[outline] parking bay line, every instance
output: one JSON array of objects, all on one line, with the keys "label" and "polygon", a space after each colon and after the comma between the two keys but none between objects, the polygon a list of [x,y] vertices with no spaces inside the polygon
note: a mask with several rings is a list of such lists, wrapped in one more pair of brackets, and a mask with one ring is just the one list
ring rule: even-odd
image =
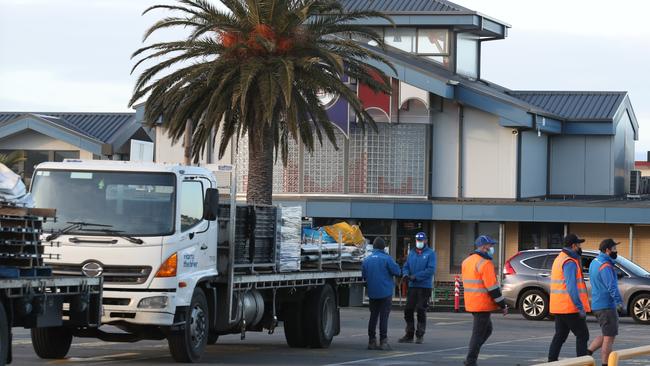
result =
[{"label": "parking bay line", "polygon": [[[370,358],[355,360],[339,363],[328,364],[324,366],[337,366],[357,364],[359,363],[377,361],[389,359],[399,358],[422,355],[440,353],[465,349],[468,347],[463,345],[462,347],[458,347],[439,350],[420,352],[401,353],[380,357]],[[490,346],[513,343],[527,341],[543,339],[549,339],[553,336],[545,336],[543,337],[533,337],[522,339],[517,339],[513,340],[489,343],[483,346]]]}]

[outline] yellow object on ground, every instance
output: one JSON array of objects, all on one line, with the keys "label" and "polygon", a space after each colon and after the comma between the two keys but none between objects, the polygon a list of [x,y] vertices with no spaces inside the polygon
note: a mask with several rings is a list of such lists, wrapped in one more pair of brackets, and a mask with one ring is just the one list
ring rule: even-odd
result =
[{"label": "yellow object on ground", "polygon": [[650,346],[644,346],[640,347],[614,351],[610,353],[608,360],[608,366],[619,366],[619,360],[624,360],[631,359],[638,356],[650,355]]},{"label": "yellow object on ground", "polygon": [[351,225],[346,222],[343,222],[332,225],[322,227],[326,232],[329,235],[335,240],[343,244],[359,246],[364,244],[365,240],[362,233],[360,229],[357,225]]},{"label": "yellow object on ground", "polygon": [[581,357],[568,359],[547,363],[538,364],[532,366],[543,366],[541,365],[548,366],[595,366],[596,363],[593,357],[589,356],[585,356]]}]

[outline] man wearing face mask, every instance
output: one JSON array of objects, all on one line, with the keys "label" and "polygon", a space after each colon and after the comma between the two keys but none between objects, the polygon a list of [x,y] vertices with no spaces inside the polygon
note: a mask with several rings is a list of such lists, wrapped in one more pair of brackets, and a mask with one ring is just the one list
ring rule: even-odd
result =
[{"label": "man wearing face mask", "polygon": [[615,338],[618,334],[618,312],[623,311],[623,303],[618,286],[618,280],[614,265],[617,257],[617,245],[620,244],[611,239],[604,239],[599,246],[600,251],[599,256],[591,262],[589,271],[592,290],[592,301],[591,306],[593,311],[597,318],[603,335],[597,337],[591,344],[588,350],[588,354],[591,354],[600,348],[603,362],[603,366],[607,366],[607,361],[611,352]]},{"label": "man wearing face mask", "polygon": [[491,312],[501,308],[504,316],[508,314],[508,308],[503,297],[497,280],[493,261],[494,247],[497,242],[488,236],[482,235],[476,239],[474,244],[476,248],[462,263],[462,277],[464,290],[465,310],[473,314],[473,327],[467,356],[464,365],[469,366],[476,366],[480,350],[482,346],[492,334],[493,328],[491,320]]},{"label": "man wearing face mask", "polygon": [[587,290],[582,271],[581,258],[582,251],[581,246],[584,241],[574,234],[568,234],[564,240],[564,247],[553,263],[551,274],[550,312],[555,316],[555,334],[550,346],[548,358],[549,362],[557,361],[562,347],[571,331],[576,337],[576,356],[580,357],[588,354],[587,344],[589,339],[589,332],[586,321],[586,313],[591,311]]},{"label": "man wearing face mask", "polygon": [[[436,255],[434,251],[427,246],[427,238],[425,233],[421,232],[416,234],[416,246],[409,251],[407,260],[403,267],[403,278],[409,280],[409,286],[407,294],[407,301],[404,313],[406,324],[405,336],[398,340],[399,343],[412,343],[414,339],[417,344],[422,344],[426,326],[426,312],[431,294],[433,283],[433,278],[436,268]],[[414,312],[417,311],[417,331],[415,328]]]}]

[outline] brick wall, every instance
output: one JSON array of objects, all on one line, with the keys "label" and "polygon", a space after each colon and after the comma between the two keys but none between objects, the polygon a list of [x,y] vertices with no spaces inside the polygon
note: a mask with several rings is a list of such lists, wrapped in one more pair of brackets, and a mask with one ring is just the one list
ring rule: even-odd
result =
[{"label": "brick wall", "polygon": [[450,242],[451,238],[451,225],[449,221],[437,221],[434,223],[436,226],[436,243],[437,267],[435,281],[453,281],[453,274],[449,273],[451,258],[451,246]]},{"label": "brick wall", "polygon": [[514,255],[519,251],[519,224],[515,222],[506,222],[505,225],[505,260],[507,260]]},{"label": "brick wall", "polygon": [[[650,270],[650,226],[634,226],[633,253],[633,261],[645,268],[645,269]],[[628,257],[629,251],[625,250],[624,256]],[[619,247],[619,251],[624,252],[620,249]]]},{"label": "brick wall", "polygon": [[602,240],[609,238],[621,243],[618,249],[621,253],[627,254],[629,249],[629,225],[623,224],[569,224],[569,232],[577,234],[580,237],[586,240],[582,247],[583,249],[598,250],[599,245]]}]

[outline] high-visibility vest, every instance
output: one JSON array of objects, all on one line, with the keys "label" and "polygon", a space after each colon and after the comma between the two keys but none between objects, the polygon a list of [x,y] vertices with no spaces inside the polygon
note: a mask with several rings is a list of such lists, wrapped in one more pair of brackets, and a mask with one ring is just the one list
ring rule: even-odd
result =
[{"label": "high-visibility vest", "polygon": [[567,261],[573,261],[576,265],[577,269],[576,274],[576,282],[582,304],[585,311],[590,313],[591,309],[587,289],[583,276],[582,267],[578,259],[574,259],[563,251],[562,251],[555,260],[552,267],[551,277],[550,314],[571,314],[580,312],[573,302],[567,290],[563,267]]},{"label": "high-visibility vest", "polygon": [[464,290],[465,310],[468,312],[490,312],[501,308],[488,292],[499,288],[494,268],[492,261],[484,258],[478,254],[474,253],[464,260],[462,264],[462,277]]}]

